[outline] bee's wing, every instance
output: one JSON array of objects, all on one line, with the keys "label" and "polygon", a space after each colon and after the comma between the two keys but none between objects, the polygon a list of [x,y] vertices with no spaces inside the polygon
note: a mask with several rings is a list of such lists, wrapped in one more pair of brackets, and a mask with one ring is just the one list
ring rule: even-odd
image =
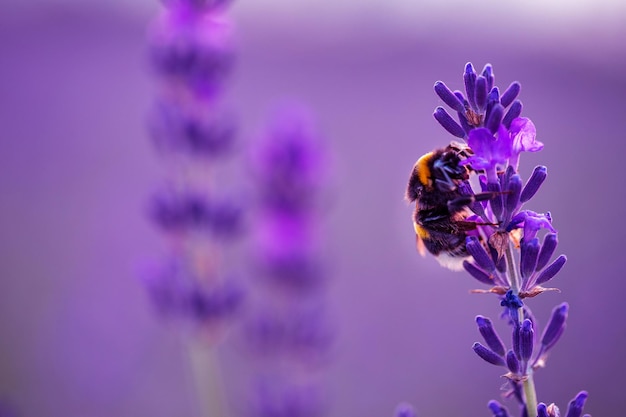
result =
[{"label": "bee's wing", "polygon": [[416,235],[416,247],[418,252],[421,256],[425,256],[426,254],[426,248],[424,242],[420,236],[419,236],[417,223],[414,220],[413,224]]}]

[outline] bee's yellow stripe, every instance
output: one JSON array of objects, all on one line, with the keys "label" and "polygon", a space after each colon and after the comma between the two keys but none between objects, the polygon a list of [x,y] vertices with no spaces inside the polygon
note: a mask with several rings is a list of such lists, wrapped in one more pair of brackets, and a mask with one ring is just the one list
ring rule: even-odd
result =
[{"label": "bee's yellow stripe", "polygon": [[419,225],[415,222],[413,222],[414,226],[414,229],[417,235],[422,239],[428,239],[429,237],[429,232],[425,229]]},{"label": "bee's yellow stripe", "polygon": [[420,182],[423,186],[429,186],[431,174],[428,164],[433,155],[433,152],[429,152],[418,159],[416,163],[416,167],[418,178]]}]

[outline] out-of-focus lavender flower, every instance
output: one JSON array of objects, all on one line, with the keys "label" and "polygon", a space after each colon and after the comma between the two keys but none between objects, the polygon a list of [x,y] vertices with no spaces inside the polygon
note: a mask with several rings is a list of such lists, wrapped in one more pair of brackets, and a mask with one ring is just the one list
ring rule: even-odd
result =
[{"label": "out-of-focus lavender flower", "polygon": [[253,396],[252,415],[261,417],[282,416],[317,416],[326,411],[318,395],[311,395],[308,388],[303,392],[297,382],[304,376],[312,379],[309,388],[317,390],[316,377],[308,371],[313,366],[323,365],[327,359],[333,336],[324,302],[328,271],[321,259],[319,246],[320,206],[319,201],[327,167],[327,156],[308,118],[302,111],[289,108],[279,113],[253,151],[251,157],[251,167],[256,187],[255,199],[258,212],[255,216],[256,241],[254,259],[254,267],[257,291],[250,296],[256,300],[256,306],[246,321],[244,340],[257,366],[277,373],[279,383],[272,379],[267,381],[260,395]]},{"label": "out-of-focus lavender flower", "polygon": [[324,414],[326,407],[324,396],[320,391],[318,386],[312,385],[308,383],[301,383],[295,384],[291,381],[284,381],[280,375],[270,375],[259,378],[253,389],[254,394],[248,408],[247,414],[256,417],[317,417]]},{"label": "out-of-focus lavender flower", "polygon": [[411,405],[407,403],[400,403],[396,408],[394,415],[394,417],[417,417],[417,415],[412,405]]},{"label": "out-of-focus lavender flower", "polygon": [[150,32],[150,57],[155,71],[162,80],[165,91],[172,91],[181,98],[190,97],[212,98],[221,91],[226,78],[230,73],[234,62],[234,58],[231,22],[217,9],[206,10],[186,7],[180,2],[183,7],[172,4],[170,9],[154,22]]},{"label": "out-of-focus lavender flower", "polygon": [[148,118],[148,127],[157,149],[166,155],[184,154],[193,157],[200,157],[213,159],[227,155],[233,150],[233,146],[235,131],[234,117],[226,113],[190,113],[171,101],[161,100],[154,107]]},{"label": "out-of-focus lavender flower", "polygon": [[211,326],[233,317],[238,313],[243,295],[242,287],[231,278],[218,285],[208,285],[202,277],[197,276],[197,271],[194,271],[180,259],[173,258],[163,262],[146,265],[141,276],[153,305],[159,315],[165,318],[177,320],[186,320],[201,325],[207,325]]}]

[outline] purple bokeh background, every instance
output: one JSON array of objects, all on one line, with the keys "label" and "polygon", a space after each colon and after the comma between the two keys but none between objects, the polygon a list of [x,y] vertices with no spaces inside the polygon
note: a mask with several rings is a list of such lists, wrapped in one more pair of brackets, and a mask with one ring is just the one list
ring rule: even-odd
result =
[{"label": "purple bokeh background", "polygon": [[[421,258],[415,251],[409,208],[402,198],[410,167],[420,155],[450,140],[430,114],[440,102],[431,87],[438,79],[459,90],[464,63],[471,60],[479,69],[488,61],[494,65],[497,85],[505,88],[513,79],[521,81],[525,115],[534,121],[545,150],[522,158],[521,172],[527,177],[536,164],[548,165],[549,178],[528,208],[552,212],[560,240],[559,251],[568,255],[569,261],[554,283],[562,293],[548,293],[528,302],[543,325],[554,305],[567,300],[571,308],[568,328],[546,367],[535,376],[540,401],[557,403],[562,407],[582,388],[591,393],[586,410],[595,415],[620,415],[626,404],[621,385],[626,369],[626,314],[623,309],[625,212],[623,119],[626,112],[626,51],[620,40],[626,33],[625,25],[612,36],[603,36],[601,21],[589,33],[570,27],[553,30],[553,37],[499,27],[500,37],[490,28],[468,32],[440,17],[442,30],[395,30],[391,24],[370,24],[348,28],[330,25],[305,25],[273,23],[248,16],[238,22],[240,61],[228,98],[240,114],[242,142],[248,142],[262,127],[270,109],[282,98],[300,98],[314,111],[334,153],[333,208],[326,222],[328,252],[333,254],[334,284],[330,287],[338,333],[334,361],[327,379],[334,394],[332,416],[390,416],[399,401],[413,402],[420,416],[456,416],[487,415],[486,402],[500,395],[502,369],[485,365],[469,348],[479,337],[473,319],[479,313],[496,319],[500,312],[496,297],[467,294],[478,286],[467,274],[442,270],[432,258]],[[0,400],[12,405],[22,416],[133,417],[192,416],[193,400],[177,335],[156,320],[136,276],[138,260],[164,252],[164,243],[144,217],[145,199],[165,173],[147,138],[143,121],[156,90],[144,59],[147,15],[127,15],[86,6],[78,8],[51,8],[0,17],[0,272],[3,284],[0,300]],[[228,342],[220,348],[230,400],[238,402],[241,368],[236,351]]]}]

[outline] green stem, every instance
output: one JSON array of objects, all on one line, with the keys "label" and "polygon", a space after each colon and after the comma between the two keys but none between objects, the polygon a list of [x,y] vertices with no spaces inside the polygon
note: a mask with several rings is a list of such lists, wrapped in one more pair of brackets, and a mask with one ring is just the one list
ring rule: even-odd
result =
[{"label": "green stem", "polygon": [[202,417],[221,417],[225,415],[225,398],[223,390],[218,356],[214,346],[209,346],[201,340],[186,340],[187,353],[196,390],[197,402]]},{"label": "green stem", "polygon": [[[507,270],[509,274],[510,278],[510,282],[509,282],[511,290],[517,295],[519,292],[520,287],[517,272],[515,261],[513,257],[512,248],[512,243],[509,242],[509,246],[505,253],[507,265]],[[523,315],[522,320],[523,322]]]},{"label": "green stem", "polygon": [[532,369],[527,371],[526,378],[523,383],[523,387],[526,404],[526,409],[529,417],[533,417],[537,415],[537,400],[535,386],[534,382]]},{"label": "green stem", "polygon": [[[532,367],[531,368],[530,363],[524,373],[525,378],[523,382],[523,388],[527,413],[529,417],[533,417],[537,415],[537,399]],[[520,286],[515,263],[512,252],[512,244],[509,244],[509,247],[506,252],[507,268],[510,275],[510,282],[511,288],[515,294],[519,293]],[[524,316],[523,307],[517,310],[518,326],[524,321]]]}]

